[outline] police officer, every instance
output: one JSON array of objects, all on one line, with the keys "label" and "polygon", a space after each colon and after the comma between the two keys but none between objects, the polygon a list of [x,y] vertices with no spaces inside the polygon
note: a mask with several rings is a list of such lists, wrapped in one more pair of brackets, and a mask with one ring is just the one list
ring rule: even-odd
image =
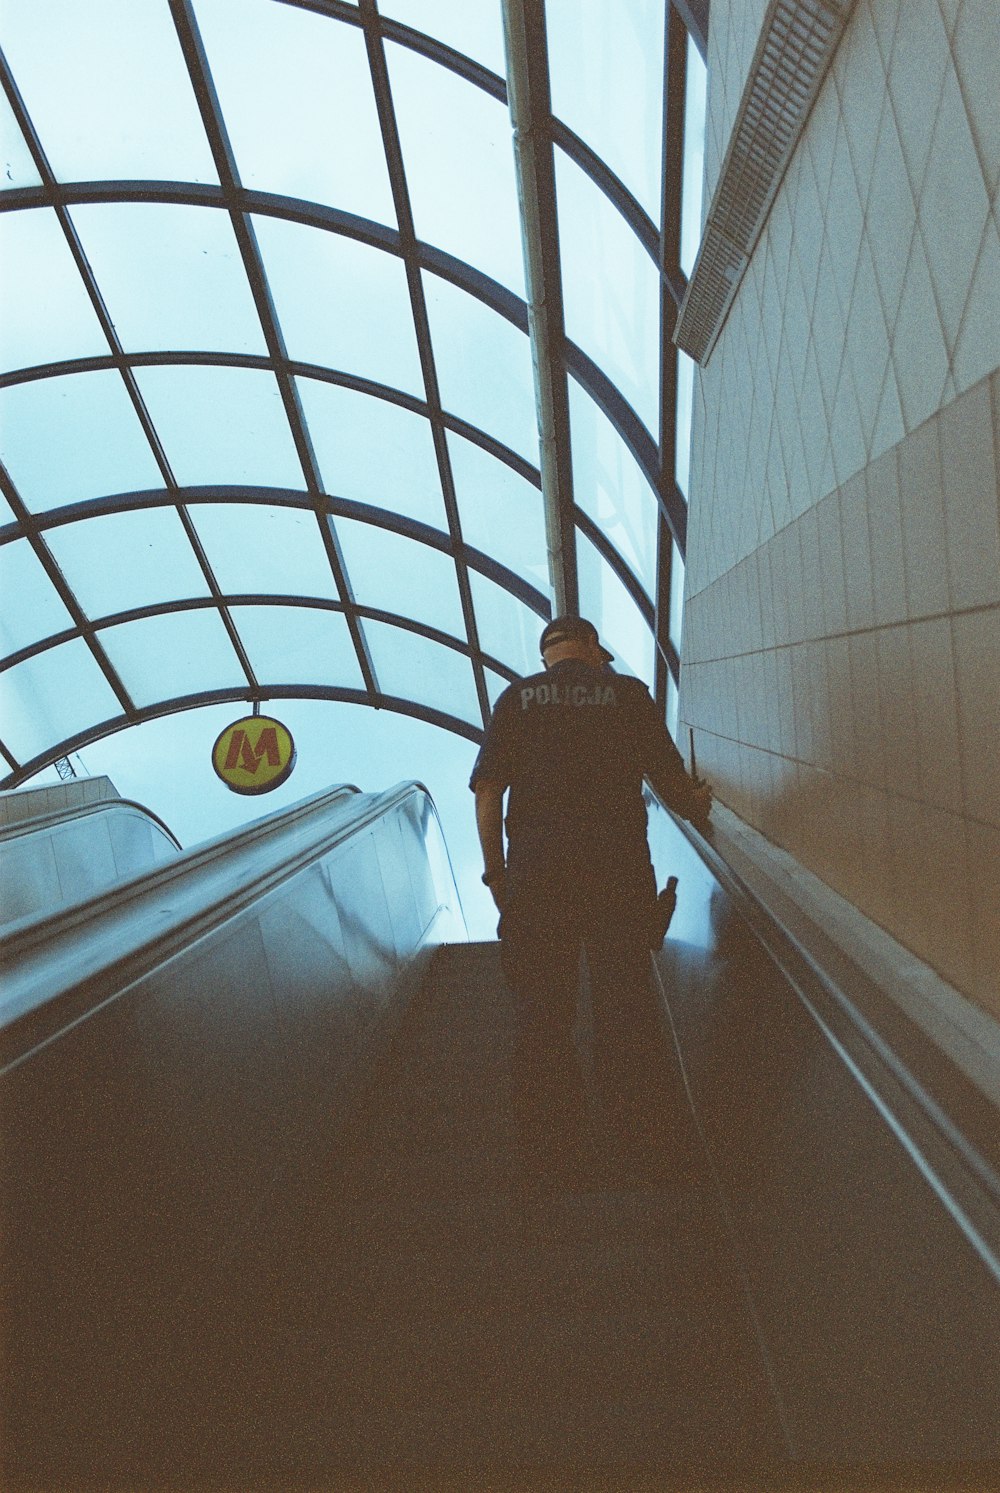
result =
[{"label": "police officer", "polygon": [[[592,1010],[594,1072],[608,1134],[621,1158],[641,1161],[648,1152],[649,1110],[662,1083],[664,1041],[650,981],[649,952],[656,897],[642,788],[644,777],[667,806],[694,822],[706,823],[712,800],[710,787],[691,778],[644,684],[608,668],[613,656],[600,643],[595,626],[580,617],[554,618],[541,633],[540,649],[545,669],[510,686],[498,700],[471,777],[487,884],[498,907],[503,968],[516,1001],[515,1095],[524,1164],[532,1174],[552,1177],[577,1169],[585,1157],[586,1114],[573,1032],[578,1009],[580,948],[586,951]],[[508,789],[507,855],[504,850],[503,797]]]}]

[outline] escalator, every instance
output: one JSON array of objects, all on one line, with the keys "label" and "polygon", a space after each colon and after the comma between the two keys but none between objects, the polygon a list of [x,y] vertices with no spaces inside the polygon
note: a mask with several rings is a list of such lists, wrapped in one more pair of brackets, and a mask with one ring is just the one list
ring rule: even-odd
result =
[{"label": "escalator", "polygon": [[[656,1103],[669,1112],[669,1156],[654,1184],[608,1166],[595,1105],[591,1172],[540,1194],[519,1173],[511,1103],[512,1010],[494,944],[469,944],[433,806],[418,784],[380,795],[335,789],[49,918],[26,919],[7,934],[2,1034],[5,1246],[5,1487],[552,1486],[728,1487],[987,1486],[1000,1456],[1000,1328],[995,1131],[987,1103],[957,1076],[922,1067],[914,1035],[893,1029],[894,1047],[871,1028],[857,992],[836,991],[712,848],[656,810],[654,857],[682,875],[677,923],[655,966],[669,1069]],[[578,1033],[586,1076],[586,984]]]}]

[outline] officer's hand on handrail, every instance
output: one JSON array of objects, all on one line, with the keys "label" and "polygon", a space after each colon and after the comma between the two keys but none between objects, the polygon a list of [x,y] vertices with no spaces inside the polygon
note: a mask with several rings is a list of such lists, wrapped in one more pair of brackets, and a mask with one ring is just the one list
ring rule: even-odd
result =
[{"label": "officer's hand on handrail", "polygon": [[692,787],[689,812],[686,816],[695,828],[703,832],[707,829],[714,796],[711,786],[706,780],[696,777],[691,780]]}]

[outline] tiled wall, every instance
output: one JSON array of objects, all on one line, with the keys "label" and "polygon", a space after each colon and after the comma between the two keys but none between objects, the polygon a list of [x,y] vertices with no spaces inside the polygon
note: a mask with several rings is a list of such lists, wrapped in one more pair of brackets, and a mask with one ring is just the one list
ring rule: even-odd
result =
[{"label": "tiled wall", "polygon": [[[722,798],[960,987],[1000,1013],[1000,522],[997,473],[1000,468],[1000,110],[996,105],[995,57],[1000,56],[1000,5],[982,0],[859,0],[717,347],[696,384],[681,723],[694,726],[699,757]],[[713,0],[712,25],[722,28],[726,10],[743,15],[743,0]]]}]

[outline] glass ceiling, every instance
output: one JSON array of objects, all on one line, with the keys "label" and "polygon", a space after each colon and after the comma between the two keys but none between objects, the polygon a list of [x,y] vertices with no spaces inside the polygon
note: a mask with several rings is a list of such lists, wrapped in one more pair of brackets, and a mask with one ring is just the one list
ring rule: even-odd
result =
[{"label": "glass ceiling", "polygon": [[[537,667],[537,636],[552,607],[533,359],[549,357],[562,461],[547,524],[569,523],[573,560],[561,578],[571,605],[595,619],[622,667],[647,681],[665,714],[676,708],[691,381],[670,340],[686,263],[697,239],[704,70],[678,10],[659,0],[508,0],[549,44],[530,60],[543,202],[538,221],[522,220],[505,70],[503,0],[5,0],[0,28],[3,92],[0,245],[6,292],[0,330],[0,576],[4,598],[0,666],[0,787],[10,788],[92,742],[177,714],[235,702],[326,701],[407,715],[475,742],[503,683]],[[540,241],[557,336],[532,349],[523,241]]]}]

